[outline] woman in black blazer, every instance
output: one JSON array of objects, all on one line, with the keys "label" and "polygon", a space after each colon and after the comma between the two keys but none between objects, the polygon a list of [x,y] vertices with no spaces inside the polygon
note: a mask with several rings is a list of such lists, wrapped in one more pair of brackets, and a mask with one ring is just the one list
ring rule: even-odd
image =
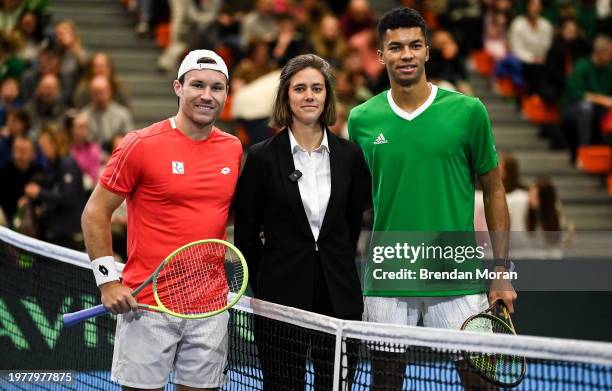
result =
[{"label": "woman in black blazer", "polygon": [[[329,63],[314,54],[308,54],[292,58],[282,70],[271,125],[283,129],[273,137],[251,147],[237,187],[235,206],[235,242],[245,256],[250,270],[250,284],[256,298],[344,319],[361,320],[363,309],[362,293],[355,262],[356,248],[363,212],[370,198],[370,175],[359,147],[334,135],[327,127],[335,122],[335,97]],[[255,332],[266,390],[303,390],[307,349],[312,343],[311,356],[315,371],[315,386],[317,390],[332,388],[334,337],[320,334],[298,332],[287,325],[256,320]]]}]

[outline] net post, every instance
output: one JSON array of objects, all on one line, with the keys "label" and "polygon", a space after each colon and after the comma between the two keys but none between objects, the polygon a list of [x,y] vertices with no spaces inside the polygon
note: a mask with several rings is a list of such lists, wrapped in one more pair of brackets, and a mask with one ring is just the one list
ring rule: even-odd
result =
[{"label": "net post", "polygon": [[334,353],[334,361],[333,384],[333,391],[339,391],[340,377],[341,362],[342,352],[342,340],[344,325],[344,321],[338,322],[338,327],[336,333],[336,337]]}]

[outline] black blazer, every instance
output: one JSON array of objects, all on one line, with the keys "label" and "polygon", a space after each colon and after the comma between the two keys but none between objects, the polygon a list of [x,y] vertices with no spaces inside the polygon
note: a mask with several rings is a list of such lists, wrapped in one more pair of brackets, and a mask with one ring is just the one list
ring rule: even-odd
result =
[{"label": "black blazer", "polygon": [[[307,310],[312,310],[313,294],[313,261],[315,254],[315,243],[300,196],[298,183],[288,178],[295,171],[288,130],[284,128],[279,134],[251,147],[241,176],[238,182],[235,201],[235,225],[234,236],[236,245],[244,254],[249,267],[251,287],[256,298]],[[323,273],[325,277],[334,311],[338,316],[360,314],[363,310],[362,292],[355,264],[356,246],[360,231],[363,212],[371,197],[370,176],[362,152],[358,146],[340,138],[327,131],[330,154],[331,194],[316,245],[319,251]],[[264,241],[260,238],[263,231]]]}]

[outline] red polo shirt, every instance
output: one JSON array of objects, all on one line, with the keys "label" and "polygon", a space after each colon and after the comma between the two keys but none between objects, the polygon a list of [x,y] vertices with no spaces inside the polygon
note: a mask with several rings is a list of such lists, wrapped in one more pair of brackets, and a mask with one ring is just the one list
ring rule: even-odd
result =
[{"label": "red polo shirt", "polygon": [[[129,133],[112,155],[100,179],[100,184],[110,191],[126,198],[128,213],[128,260],[123,273],[123,282],[132,289],[139,286],[167,256],[179,247],[192,241],[215,238],[224,239],[230,206],[239,174],[242,152],[241,142],[235,137],[214,127],[206,140],[198,141],[189,138],[173,126],[173,121],[165,120],[143,129]],[[136,297],[140,303],[155,304],[150,285]]]}]

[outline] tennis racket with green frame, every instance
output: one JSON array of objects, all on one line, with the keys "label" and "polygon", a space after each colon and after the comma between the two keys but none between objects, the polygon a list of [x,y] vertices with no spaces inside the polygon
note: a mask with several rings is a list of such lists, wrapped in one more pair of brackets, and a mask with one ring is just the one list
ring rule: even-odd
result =
[{"label": "tennis racket with green frame", "polygon": [[[495,385],[505,387],[514,387],[521,383],[525,375],[527,365],[525,357],[498,353],[464,352],[467,363],[483,377]],[[502,300],[497,300],[486,310],[467,319],[460,328],[463,330],[491,333],[516,335],[514,327],[507,308]],[[497,315],[500,309],[502,318]]]},{"label": "tennis racket with green frame", "polygon": [[[152,274],[137,288],[132,293],[135,298],[150,283],[157,305],[137,304],[141,308],[168,314],[179,318],[192,319],[211,317],[229,309],[237,302],[244,293],[248,284],[248,271],[246,262],[241,252],[231,243],[217,239],[207,239],[189,243],[179,248],[166,257]],[[69,326],[109,312],[102,304],[94,307],[63,315],[64,325]]]}]

